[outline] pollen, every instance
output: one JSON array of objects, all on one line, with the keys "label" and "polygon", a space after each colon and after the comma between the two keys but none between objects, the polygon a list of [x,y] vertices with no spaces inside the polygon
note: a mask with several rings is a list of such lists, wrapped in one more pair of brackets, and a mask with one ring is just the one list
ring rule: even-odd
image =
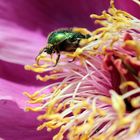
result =
[{"label": "pollen", "polygon": [[136,108],[139,108],[140,106],[140,97],[137,97],[131,100],[131,102],[132,106]]},{"label": "pollen", "polygon": [[[116,9],[113,0],[111,0],[109,9],[107,11],[103,11],[101,15],[91,14],[90,18],[95,18],[95,23],[103,26],[93,31],[89,31],[84,28],[73,28],[73,32],[79,32],[85,35],[89,33],[90,37],[80,40],[80,46],[73,52],[63,52],[59,62],[56,66],[54,66],[57,56],[57,54],[50,57],[44,53],[40,54],[36,59],[36,63],[31,66],[27,65],[26,64],[25,69],[38,73],[36,77],[39,80],[44,82],[48,81],[45,87],[38,90],[33,93],[24,92],[24,95],[28,97],[28,102],[29,106],[24,110],[29,111],[38,112],[41,114],[36,118],[42,123],[38,126],[37,131],[40,131],[45,128],[49,133],[54,130],[58,131],[52,140],[62,140],[66,139],[71,140],[123,140],[136,136],[140,131],[140,95],[139,97],[140,89],[140,40],[139,42],[140,34],[140,20],[124,11]],[[138,3],[140,2],[136,0],[132,0]]]}]

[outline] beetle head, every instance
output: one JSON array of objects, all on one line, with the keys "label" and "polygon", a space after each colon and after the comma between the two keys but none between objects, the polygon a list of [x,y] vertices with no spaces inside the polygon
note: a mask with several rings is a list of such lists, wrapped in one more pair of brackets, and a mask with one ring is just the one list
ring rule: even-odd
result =
[{"label": "beetle head", "polygon": [[55,52],[54,48],[52,44],[48,44],[48,45],[45,49],[44,47],[44,52],[46,52],[46,53],[51,55],[51,54]]}]

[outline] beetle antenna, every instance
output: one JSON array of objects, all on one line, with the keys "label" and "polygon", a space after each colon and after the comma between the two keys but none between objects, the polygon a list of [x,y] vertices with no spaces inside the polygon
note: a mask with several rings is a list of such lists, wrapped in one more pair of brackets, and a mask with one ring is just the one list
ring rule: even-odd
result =
[{"label": "beetle antenna", "polygon": [[51,54],[50,55],[52,60],[53,55]]}]

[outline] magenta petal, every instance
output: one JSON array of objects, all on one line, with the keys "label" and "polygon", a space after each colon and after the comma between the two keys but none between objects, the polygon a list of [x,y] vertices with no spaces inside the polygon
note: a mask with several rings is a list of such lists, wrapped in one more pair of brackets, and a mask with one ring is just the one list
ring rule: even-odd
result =
[{"label": "magenta petal", "polygon": [[126,11],[134,16],[138,18],[140,18],[140,13],[139,15],[140,11],[140,6],[131,0],[115,0],[116,4],[117,7],[125,11]]},{"label": "magenta petal", "polygon": [[36,121],[37,113],[26,113],[21,109],[20,109],[16,103],[11,101],[5,100],[0,100],[0,139],[9,140],[52,140],[52,136],[55,134],[52,132],[50,133],[46,132],[46,130],[38,132],[37,133],[36,129],[39,124],[37,120]]},{"label": "magenta petal", "polygon": [[26,106],[26,98],[22,93],[25,91],[32,93],[38,89],[40,89],[44,83],[41,86],[41,83],[35,80],[35,74],[32,73],[24,70],[22,65],[18,65],[1,61],[0,62],[0,90],[0,139],[9,140],[44,140],[49,139],[47,140],[52,140],[52,135],[55,135],[51,132],[52,133],[47,133],[46,130],[39,132],[36,131],[36,129],[39,124],[36,118],[39,115],[35,113],[24,112],[23,108]]},{"label": "magenta petal", "polygon": [[22,0],[19,1],[15,0],[8,0],[5,4],[5,0],[1,0],[0,3],[1,8],[0,13],[0,17],[5,20],[10,21],[30,30],[42,29],[42,32],[46,34],[46,32],[50,31],[55,28],[66,26],[75,26],[92,27],[93,25],[90,21],[89,15],[92,13],[96,13],[98,14],[109,6],[109,1],[105,0],[101,3],[97,0],[92,0],[94,1],[88,0],[86,1],[76,0],[67,1],[63,0],[56,1],[58,0],[38,0],[32,0],[28,1]]},{"label": "magenta petal", "polygon": [[37,32],[38,31],[33,32],[26,29],[20,27],[16,25],[11,25],[11,23],[6,23],[8,25],[1,25],[4,24],[4,23],[0,22],[0,59],[6,61],[18,64],[32,64],[35,60],[35,58],[38,54],[39,50],[44,44],[46,39],[43,37],[39,31]]},{"label": "magenta petal", "polygon": [[35,73],[31,71],[27,71],[25,70],[23,65],[20,65],[7,62],[3,61],[0,61],[0,76],[1,78],[14,83],[16,84],[28,86],[26,87],[29,89],[28,85],[29,86],[33,86],[37,87],[42,86],[47,84],[49,83],[45,83],[38,80],[36,80],[36,73]]},{"label": "magenta petal", "polygon": [[[23,94],[21,94],[25,91],[28,91],[29,87],[30,86],[23,85],[9,81],[4,79],[0,79],[0,99],[8,99],[16,102],[20,107],[21,108],[25,107],[25,103],[26,103],[25,101],[27,100]],[[31,86],[30,88],[30,92],[31,92],[37,89],[37,88],[34,87],[36,86]]]},{"label": "magenta petal", "polygon": [[22,93],[26,91],[32,93],[39,89],[47,84],[48,83],[43,83],[35,79],[35,74],[31,72],[27,71],[26,71],[19,65],[12,64],[4,62],[1,61],[0,76],[0,99],[9,99],[15,101],[20,107],[24,107],[25,106],[25,102],[26,98]]},{"label": "magenta petal", "polygon": [[24,95],[23,96],[23,92],[27,91],[31,93],[32,93],[39,89],[47,84],[48,83],[44,83],[35,79],[35,76],[36,74],[30,71],[25,71],[23,65],[19,65],[6,62],[2,61],[0,61],[0,99],[9,99],[15,101],[21,107],[25,107],[26,99]]}]

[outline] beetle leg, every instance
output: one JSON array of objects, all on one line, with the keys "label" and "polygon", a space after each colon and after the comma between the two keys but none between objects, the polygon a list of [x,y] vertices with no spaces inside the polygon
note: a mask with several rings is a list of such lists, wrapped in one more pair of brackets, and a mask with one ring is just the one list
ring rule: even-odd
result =
[{"label": "beetle leg", "polygon": [[50,55],[51,57],[51,61],[53,57],[51,53]]},{"label": "beetle leg", "polygon": [[55,65],[52,67],[55,67],[57,65],[60,58],[60,53],[58,53],[58,54]]},{"label": "beetle leg", "polygon": [[75,61],[76,57],[72,58],[74,59],[67,61],[70,63],[74,61]]}]

